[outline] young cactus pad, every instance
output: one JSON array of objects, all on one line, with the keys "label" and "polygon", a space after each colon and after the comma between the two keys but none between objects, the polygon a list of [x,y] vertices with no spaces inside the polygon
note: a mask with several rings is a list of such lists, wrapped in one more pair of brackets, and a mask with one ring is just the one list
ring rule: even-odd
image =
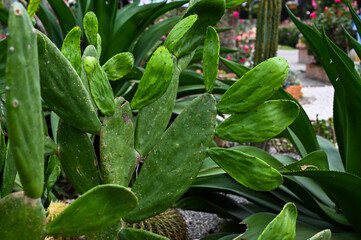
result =
[{"label": "young cactus pad", "polygon": [[299,108],[297,104],[292,101],[284,100],[274,100],[265,102],[257,108],[251,111],[232,115],[216,127],[216,135],[224,140],[242,142],[260,142],[276,136],[289,126],[297,117],[299,112]]},{"label": "young cactus pad", "polygon": [[257,191],[270,191],[278,187],[282,184],[283,180],[282,175],[275,169],[262,160],[256,157],[249,155],[237,150],[221,148],[213,148],[208,151],[208,153],[213,160],[233,178],[238,182],[247,187]]},{"label": "young cactus pad", "polygon": [[235,83],[227,91],[221,98],[221,99],[217,105],[217,110],[223,113],[231,113],[246,112],[252,109],[256,106],[259,105],[270,98],[278,89],[282,84],[288,75],[289,67],[287,62],[284,58],[277,57],[266,60],[246,73]]},{"label": "young cactus pad", "polygon": [[115,103],[114,102],[114,95],[106,74],[102,67],[100,66],[99,62],[96,58],[88,56],[90,57],[85,57],[84,62],[84,69],[86,73],[87,78],[89,82],[90,91],[97,106],[100,111],[105,115],[110,116],[114,114]]},{"label": "young cactus pad", "polygon": [[33,198],[38,198],[42,196],[44,181],[44,141],[42,119],[42,109],[40,91],[40,84],[36,32],[33,27],[30,19],[24,7],[19,3],[14,3],[9,14],[8,45],[6,69],[6,112],[8,136],[11,141],[11,151],[26,195]]},{"label": "young cactus pad", "polygon": [[131,109],[139,109],[144,107],[154,102],[162,96],[166,91],[171,81],[173,74],[173,61],[172,56],[169,52],[165,47],[161,46],[154,52],[146,67],[145,72],[141,79],[136,92],[131,102]]},{"label": "young cactus pad", "polygon": [[79,236],[99,231],[117,222],[122,217],[137,206],[137,198],[131,191],[124,187],[113,184],[107,184],[105,185],[100,185],[90,190],[77,199],[58,216],[51,222],[47,225],[47,234],[52,235],[59,235],[64,237],[69,236]]}]

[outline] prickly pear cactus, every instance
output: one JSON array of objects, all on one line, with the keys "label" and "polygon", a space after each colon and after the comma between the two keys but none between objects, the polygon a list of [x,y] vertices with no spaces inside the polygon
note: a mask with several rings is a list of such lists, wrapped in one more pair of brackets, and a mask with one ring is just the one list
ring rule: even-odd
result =
[{"label": "prickly pear cactus", "polygon": [[0,225],[1,239],[10,239],[14,240],[29,239],[36,239],[43,240],[45,235],[46,221],[45,211],[43,207],[40,199],[34,199],[27,196],[22,192],[17,192],[8,195],[0,200]]},{"label": "prickly pear cactus", "polygon": [[14,3],[9,14],[8,46],[6,68],[6,87],[7,91],[6,96],[6,116],[8,124],[8,134],[11,141],[10,151],[11,151],[26,195],[35,199],[41,197],[43,191],[44,179],[44,141],[42,121],[42,109],[40,93],[40,85],[37,44],[36,40],[37,34],[25,9],[20,3]]}]

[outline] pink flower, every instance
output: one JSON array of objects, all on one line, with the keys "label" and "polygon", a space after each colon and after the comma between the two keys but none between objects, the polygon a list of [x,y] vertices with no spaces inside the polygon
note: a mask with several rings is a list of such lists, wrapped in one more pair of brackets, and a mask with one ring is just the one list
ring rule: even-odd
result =
[{"label": "pink flower", "polygon": [[327,11],[328,9],[328,7],[326,5],[324,8],[324,11]]},{"label": "pink flower", "polygon": [[243,48],[244,45],[243,44],[239,44],[238,48],[239,46],[239,48]]},{"label": "pink flower", "polygon": [[251,49],[254,49],[254,45],[252,43],[250,46]]},{"label": "pink flower", "polygon": [[238,18],[239,16],[239,12],[235,11],[234,13],[233,11],[233,16],[234,18]]},{"label": "pink flower", "polygon": [[241,37],[239,36],[237,36],[236,39],[236,41],[241,41]]},{"label": "pink flower", "polygon": [[341,0],[335,0],[335,2],[336,4],[341,3]]},{"label": "pink flower", "polygon": [[316,18],[316,14],[317,13],[313,12],[310,14],[310,18]]},{"label": "pink flower", "polygon": [[358,14],[361,12],[358,10],[355,12]]},{"label": "pink flower", "polygon": [[242,63],[244,63],[246,60],[246,58],[243,58],[239,61]]},{"label": "pink flower", "polygon": [[165,20],[162,18],[158,20],[160,21],[158,22],[161,22]]},{"label": "pink flower", "polygon": [[297,17],[298,20],[301,20],[300,17]]},{"label": "pink flower", "polygon": [[244,50],[248,52],[249,48],[248,45],[244,45]]},{"label": "pink flower", "polygon": [[243,23],[244,21],[244,19],[240,19],[240,22]]},{"label": "pink flower", "polygon": [[312,0],[312,5],[315,11],[317,9],[317,5],[315,0]]},{"label": "pink flower", "polygon": [[231,57],[229,56],[228,55],[226,59],[229,61],[231,60]]}]

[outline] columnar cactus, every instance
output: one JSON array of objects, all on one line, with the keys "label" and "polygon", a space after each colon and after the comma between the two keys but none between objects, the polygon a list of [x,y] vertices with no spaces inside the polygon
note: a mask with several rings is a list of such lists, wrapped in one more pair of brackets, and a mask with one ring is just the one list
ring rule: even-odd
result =
[{"label": "columnar cactus", "polygon": [[276,56],[278,45],[278,28],[280,20],[282,5],[282,0],[261,0],[258,12],[257,23],[256,39],[254,61],[254,66],[265,60],[272,57]]}]

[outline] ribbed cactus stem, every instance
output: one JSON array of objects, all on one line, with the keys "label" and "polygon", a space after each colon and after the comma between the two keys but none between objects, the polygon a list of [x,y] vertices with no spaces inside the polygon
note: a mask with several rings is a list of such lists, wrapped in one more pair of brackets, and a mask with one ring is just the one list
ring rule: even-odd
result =
[{"label": "ribbed cactus stem", "polygon": [[278,25],[279,25],[282,6],[282,0],[261,0],[260,4],[257,21],[256,43],[255,45],[254,64],[256,65],[265,60],[272,57],[276,56],[278,44]]}]

